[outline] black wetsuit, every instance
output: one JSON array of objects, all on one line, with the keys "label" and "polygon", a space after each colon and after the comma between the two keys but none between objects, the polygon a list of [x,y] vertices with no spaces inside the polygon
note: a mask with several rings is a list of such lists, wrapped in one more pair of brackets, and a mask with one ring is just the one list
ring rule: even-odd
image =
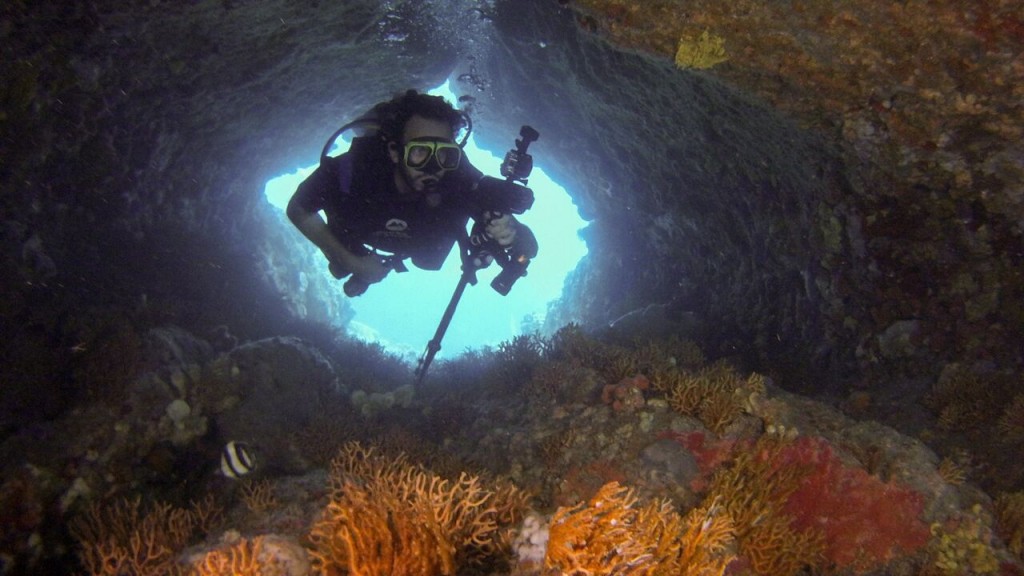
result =
[{"label": "black wetsuit", "polygon": [[474,190],[483,174],[463,157],[458,170],[446,173],[432,193],[440,194],[437,206],[427,205],[427,194],[422,193],[411,199],[400,195],[394,181],[394,167],[384,147],[378,140],[368,137],[356,139],[349,151],[339,157],[325,157],[321,164],[298,188],[293,199],[305,210],[312,212],[324,210],[331,233],[344,245],[358,254],[365,253],[364,246],[410,258],[418,268],[433,270],[439,269],[457,240],[464,235],[469,219],[483,214]]}]

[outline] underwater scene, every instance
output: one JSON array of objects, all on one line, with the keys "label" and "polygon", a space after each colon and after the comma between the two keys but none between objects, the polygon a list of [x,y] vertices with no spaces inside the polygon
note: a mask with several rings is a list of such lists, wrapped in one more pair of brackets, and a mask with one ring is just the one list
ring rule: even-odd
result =
[{"label": "underwater scene", "polygon": [[[1016,0],[309,0],[85,0],[69,3],[0,2],[0,576],[1024,576],[1024,4]],[[271,195],[268,182],[291,178]]]},{"label": "underwater scene", "polygon": [[[727,359],[708,360],[697,343],[676,337],[638,340],[617,331],[593,336],[570,324],[550,336],[528,335],[438,364],[426,382],[413,387],[410,367],[377,345],[350,342],[326,348],[292,336],[238,343],[225,331],[213,342],[167,326],[136,335],[124,324],[122,334],[99,337],[81,367],[84,380],[107,384],[60,422],[33,427],[13,438],[33,464],[6,478],[2,492],[6,550],[29,553],[31,539],[12,547],[20,533],[67,530],[85,575],[423,574],[1015,574],[1019,567],[1024,525],[1024,494],[1007,492],[992,500],[975,483],[1014,452],[939,457],[921,441],[867,418],[872,400],[854,396],[838,407],[785,392],[764,375],[739,369]],[[938,424],[921,432],[938,437],[965,426],[1021,441],[1019,397],[996,422],[969,422],[981,407],[969,405],[964,392],[979,376],[951,368],[929,396]],[[55,514],[67,519],[61,529],[47,522]],[[59,511],[45,507],[59,489]]]}]

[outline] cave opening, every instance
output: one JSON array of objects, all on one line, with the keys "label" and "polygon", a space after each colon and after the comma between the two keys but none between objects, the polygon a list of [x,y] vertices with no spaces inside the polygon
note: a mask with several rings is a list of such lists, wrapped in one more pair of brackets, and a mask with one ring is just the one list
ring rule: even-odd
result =
[{"label": "cave opening", "polygon": [[[538,240],[541,252],[509,294],[502,296],[487,287],[500,270],[496,264],[478,272],[478,284],[465,292],[460,301],[456,314],[444,337],[438,357],[442,358],[485,347],[494,347],[521,334],[550,332],[553,327],[544,325],[548,309],[561,298],[565,279],[587,253],[587,248],[579,233],[587,224],[564,186],[552,179],[543,168],[551,162],[539,154],[528,183],[535,196],[534,207],[516,218],[531,228]],[[452,250],[440,271],[426,271],[410,266],[408,272],[394,273],[359,297],[350,299],[343,293],[342,284],[331,277],[323,260],[282,214],[297,186],[315,169],[315,165],[300,168],[269,180],[264,190],[267,201],[281,211],[277,218],[267,219],[266,226],[287,228],[283,234],[295,241],[274,246],[307,253],[318,266],[299,270],[298,289],[310,291],[309,275],[320,277],[312,298],[325,301],[342,301],[341,306],[323,306],[324,314],[314,318],[304,306],[294,309],[298,316],[343,328],[348,335],[366,342],[378,343],[391,353],[413,362],[434,333],[461,274],[461,262],[457,250]],[[499,174],[504,151],[483,148],[471,134],[465,148],[466,155],[474,166],[490,176]],[[427,91],[455,103],[459,98],[448,83]],[[347,133],[335,144],[332,155],[344,152],[351,142]],[[289,254],[280,254],[281,259],[288,260]]]}]

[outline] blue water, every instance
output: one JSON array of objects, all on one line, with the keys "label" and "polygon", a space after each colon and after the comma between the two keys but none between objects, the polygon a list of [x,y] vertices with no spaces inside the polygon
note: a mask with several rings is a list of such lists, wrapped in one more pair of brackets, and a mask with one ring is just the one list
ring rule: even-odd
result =
[{"label": "blue water", "polygon": [[[542,324],[549,302],[560,297],[565,277],[588,251],[577,233],[585,225],[566,190],[544,173],[544,157],[534,154],[535,167],[529,181],[536,197],[533,209],[518,218],[535,232],[540,247],[538,256],[529,266],[527,276],[518,280],[509,295],[501,296],[488,285],[500,269],[496,264],[478,273],[479,284],[467,288],[445,337],[438,357],[453,356],[467,349],[497,344],[520,334],[524,319],[532,317]],[[379,342],[394,352],[418,357],[434,333],[461,275],[460,263],[457,250],[453,250],[441,271],[424,271],[411,267],[408,273],[391,273],[383,282],[371,286],[365,294],[350,301],[357,314],[349,330],[365,339]],[[265,192],[269,203],[283,209],[297,186],[316,166],[310,166],[268,181]],[[479,149],[471,137],[464,150],[472,163],[486,174],[499,176],[499,168],[506,149],[495,153]],[[454,96],[439,89],[430,93],[440,94],[454,102]],[[516,134],[509,136],[510,147]]]}]

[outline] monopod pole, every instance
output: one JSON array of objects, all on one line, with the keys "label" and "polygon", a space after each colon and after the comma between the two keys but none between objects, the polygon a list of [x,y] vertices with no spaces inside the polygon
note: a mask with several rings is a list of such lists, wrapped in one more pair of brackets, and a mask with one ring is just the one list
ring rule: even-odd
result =
[{"label": "monopod pole", "polygon": [[455,311],[467,285],[476,283],[475,273],[472,269],[466,268],[467,263],[454,292],[433,337],[428,343],[423,355],[420,359],[415,372],[416,378],[416,384],[421,384],[435,355],[441,348],[441,342],[454,315]]}]

